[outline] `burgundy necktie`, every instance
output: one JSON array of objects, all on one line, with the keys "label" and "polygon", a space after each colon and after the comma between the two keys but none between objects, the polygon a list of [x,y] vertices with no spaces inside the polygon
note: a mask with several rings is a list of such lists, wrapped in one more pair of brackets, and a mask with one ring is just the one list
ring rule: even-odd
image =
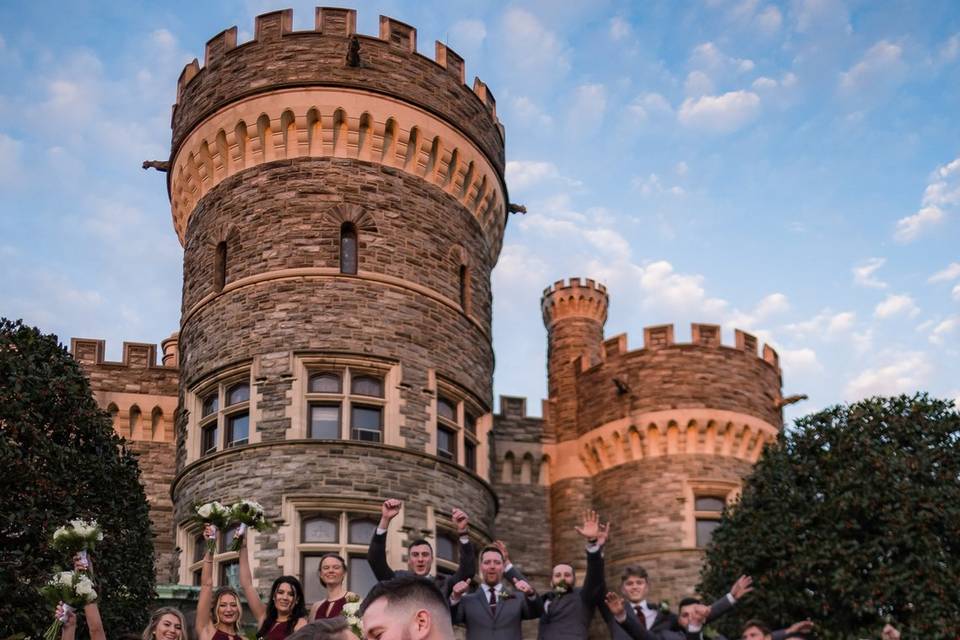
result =
[{"label": "burgundy necktie", "polygon": [[489,589],[489,604],[491,613],[495,613],[497,604],[497,598],[495,588],[491,587]]},{"label": "burgundy necktie", "polygon": [[634,609],[638,620],[641,626],[645,629],[647,629],[647,625],[645,616],[642,607],[639,605],[634,605]]}]

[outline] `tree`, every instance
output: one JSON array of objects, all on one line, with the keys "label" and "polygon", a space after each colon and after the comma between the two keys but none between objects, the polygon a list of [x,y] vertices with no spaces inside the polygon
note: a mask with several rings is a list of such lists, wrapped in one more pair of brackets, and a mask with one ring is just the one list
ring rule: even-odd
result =
[{"label": "tree", "polygon": [[768,446],[745,483],[739,502],[726,511],[707,551],[699,589],[706,596],[719,596],[741,572],[754,575],[756,590],[729,618],[716,626],[739,635],[739,625],[753,616],[781,626],[810,617],[820,628],[819,638],[876,638],[888,617],[904,631],[904,637],[955,638],[960,612],[957,586],[960,582],[960,417],[951,403],[919,394],[913,397],[873,398],[850,405],[833,407],[798,420],[776,445]]},{"label": "tree", "polygon": [[53,530],[73,518],[97,519],[105,535],[93,556],[101,611],[108,636],[115,637],[126,631],[140,632],[146,623],[146,613],[154,595],[153,554],[148,508],[135,455],[125,449],[124,441],[114,433],[109,416],[98,408],[82,370],[53,335],[46,335],[19,322],[0,319],[0,530],[0,639],[19,632],[37,636],[52,620],[52,614],[37,592],[56,566],[69,567],[68,561],[48,545]]}]

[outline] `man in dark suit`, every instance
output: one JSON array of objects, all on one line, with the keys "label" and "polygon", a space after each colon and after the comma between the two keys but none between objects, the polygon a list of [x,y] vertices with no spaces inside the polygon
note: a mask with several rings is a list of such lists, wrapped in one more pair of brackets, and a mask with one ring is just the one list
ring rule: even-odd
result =
[{"label": "man in dark suit", "polygon": [[814,628],[814,623],[808,620],[795,623],[788,628],[777,630],[773,630],[761,620],[751,619],[745,623],[741,636],[741,640],[795,640],[799,638],[803,638],[808,634],[812,632]]},{"label": "man in dark suit", "polygon": [[[558,564],[553,568],[551,580],[551,591],[543,595],[544,613],[540,616],[538,640],[586,640],[595,609],[598,605],[605,590],[602,548],[607,538],[610,524],[600,524],[596,511],[589,511],[584,514],[583,527],[576,527],[576,531],[586,539],[587,570],[583,585],[577,588],[573,565],[565,563]],[[507,560],[508,568],[505,574],[511,580],[525,578]],[[498,545],[506,557],[506,548]]]},{"label": "man in dark suit", "polygon": [[[645,629],[656,635],[664,635],[677,628],[677,616],[671,613],[668,607],[645,600],[649,587],[648,574],[643,567],[633,565],[625,568],[621,576],[621,593],[626,600],[625,609],[627,617],[635,620]],[[726,595],[707,607],[707,623],[711,622],[731,609],[737,600],[752,591],[752,579],[747,576],[741,576]],[[618,623],[605,602],[601,602],[599,606],[601,614],[608,626],[612,640],[630,640],[631,636],[623,626]]]},{"label": "man in dark suit", "polygon": [[[396,499],[388,499],[382,504],[380,521],[368,549],[367,559],[374,574],[378,581],[390,580],[399,574],[410,573],[417,576],[428,577],[433,566],[434,556],[432,545],[425,539],[413,540],[408,549],[407,571],[393,571],[386,560],[386,534],[390,521],[399,514],[403,502]],[[445,596],[449,595],[453,584],[472,577],[476,571],[476,558],[473,546],[467,534],[469,521],[466,513],[459,509],[453,509],[452,519],[456,525],[460,538],[459,565],[455,575],[448,577],[436,576],[435,581]]]},{"label": "man in dark suit", "polygon": [[455,640],[446,596],[441,593],[432,580],[403,572],[403,575],[375,585],[360,606],[358,614],[361,618],[364,633],[367,638],[378,640]]},{"label": "man in dark suit", "polygon": [[466,640],[522,640],[522,620],[538,618],[543,612],[542,600],[525,580],[514,580],[515,592],[508,590],[503,583],[505,562],[502,552],[497,547],[486,547],[480,553],[480,564],[481,586],[472,593],[466,594],[471,581],[464,580],[453,585],[450,598],[452,619],[455,624],[464,624],[466,628]]}]

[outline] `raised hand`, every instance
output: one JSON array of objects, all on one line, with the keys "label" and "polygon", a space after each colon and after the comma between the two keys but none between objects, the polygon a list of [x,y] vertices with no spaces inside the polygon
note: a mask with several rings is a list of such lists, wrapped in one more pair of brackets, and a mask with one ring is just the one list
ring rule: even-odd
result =
[{"label": "raised hand", "polygon": [[461,536],[467,534],[469,521],[467,514],[462,510],[458,508],[454,508],[452,514],[452,521],[456,524],[458,532]]},{"label": "raised hand", "polygon": [[456,583],[452,586],[451,600],[453,602],[458,602],[467,591],[469,588],[471,583],[470,578]]},{"label": "raised hand", "polygon": [[615,618],[620,618],[625,612],[623,599],[619,594],[612,592],[608,592],[605,597],[605,602],[608,608]]},{"label": "raised hand", "polygon": [[585,511],[583,517],[583,523],[582,527],[575,527],[575,531],[588,540],[594,540],[598,539],[600,526],[599,519],[596,511]]},{"label": "raised hand", "polygon": [[699,626],[703,626],[710,613],[710,607],[702,604],[690,605],[690,622]]},{"label": "raised hand", "polygon": [[787,636],[794,634],[807,634],[813,631],[815,625],[812,621],[806,620],[795,623],[786,629]]},{"label": "raised hand", "polygon": [[731,588],[730,592],[734,599],[739,600],[753,590],[753,582],[752,577],[745,575],[741,575]]},{"label": "raised hand", "polygon": [[529,597],[533,596],[536,592],[533,588],[527,581],[519,579],[514,579],[513,583],[516,589],[522,592]]},{"label": "raised hand", "polygon": [[[77,617],[72,608],[68,608],[62,601],[57,606],[55,612],[55,618],[59,620],[66,618],[65,622],[63,623],[65,628],[74,627],[77,622]],[[64,617],[64,611],[67,611],[66,615]]]},{"label": "raised hand", "polygon": [[881,635],[882,640],[900,640],[901,636],[900,632],[894,627],[889,623],[884,626]]},{"label": "raised hand", "polygon": [[217,527],[214,525],[209,523],[204,525],[203,533],[203,537],[207,540],[215,540],[217,536]]},{"label": "raised hand", "polygon": [[397,499],[387,499],[382,503],[381,511],[380,528],[385,529],[391,520],[398,515],[402,506],[402,502]]},{"label": "raised hand", "polygon": [[505,543],[501,540],[495,540],[492,544],[492,546],[498,549],[503,557],[504,565],[505,566],[510,563],[508,552]]},{"label": "raised hand", "polygon": [[73,567],[75,571],[82,572],[88,572],[92,573],[93,569],[91,560],[89,554],[85,554],[76,553],[73,558]]},{"label": "raised hand", "polygon": [[610,525],[609,522],[600,525],[597,540],[597,544],[601,547],[605,545],[609,535]]}]

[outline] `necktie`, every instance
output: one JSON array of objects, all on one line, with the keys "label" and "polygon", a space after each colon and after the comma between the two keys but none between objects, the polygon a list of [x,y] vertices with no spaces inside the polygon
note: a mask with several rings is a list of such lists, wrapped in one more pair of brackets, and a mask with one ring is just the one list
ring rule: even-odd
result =
[{"label": "necktie", "polygon": [[647,625],[645,615],[641,606],[639,605],[634,605],[634,609],[639,623],[645,629],[647,629]]},{"label": "necktie", "polygon": [[494,587],[489,587],[489,604],[491,613],[496,613],[497,600],[496,591]]}]

